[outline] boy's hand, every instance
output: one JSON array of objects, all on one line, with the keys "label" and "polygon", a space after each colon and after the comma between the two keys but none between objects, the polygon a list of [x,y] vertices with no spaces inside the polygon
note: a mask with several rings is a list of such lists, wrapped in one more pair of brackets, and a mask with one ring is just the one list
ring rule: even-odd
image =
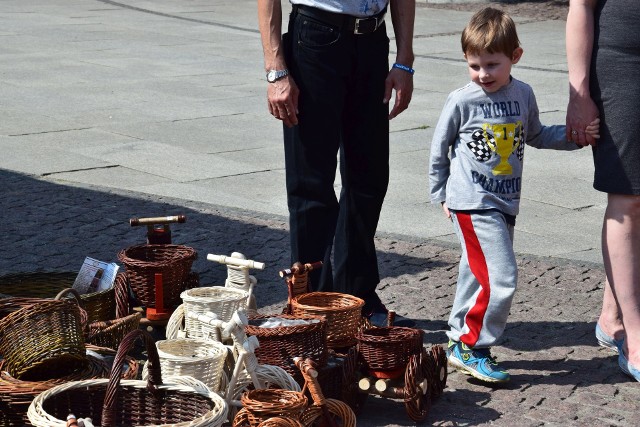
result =
[{"label": "boy's hand", "polygon": [[442,206],[445,216],[449,219],[451,219],[451,215],[449,209],[447,207],[446,202],[442,202]]},{"label": "boy's hand", "polygon": [[592,136],[595,140],[600,138],[599,131],[599,126],[600,120],[599,118],[595,118],[585,129],[585,133]]}]

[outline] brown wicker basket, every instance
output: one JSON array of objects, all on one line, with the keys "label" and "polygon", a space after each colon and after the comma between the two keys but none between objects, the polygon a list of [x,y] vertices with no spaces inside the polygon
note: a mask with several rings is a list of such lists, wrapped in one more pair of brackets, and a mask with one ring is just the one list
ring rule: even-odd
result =
[{"label": "brown wicker basket", "polygon": [[308,400],[302,392],[278,389],[258,389],[246,392],[241,398],[241,402],[243,407],[235,416],[233,422],[233,427],[256,427],[263,422],[273,417],[284,417],[299,420],[303,413],[307,407]]},{"label": "brown wicker basket", "polygon": [[401,327],[373,327],[358,333],[358,351],[371,375],[380,378],[394,378],[404,374],[409,358],[413,355],[420,354],[423,347],[423,330]]},{"label": "brown wicker basket", "polygon": [[131,288],[136,298],[146,307],[155,307],[155,274],[162,274],[163,286],[164,308],[174,308],[181,303],[180,293],[189,287],[190,281],[189,275],[192,264],[197,257],[196,251],[192,248],[181,245],[155,245],[145,244],[128,247],[118,253],[118,259],[124,264]]},{"label": "brown wicker basket", "polygon": [[[29,422],[38,427],[47,427],[63,423],[69,413],[73,412],[79,418],[91,417],[94,424],[104,427],[121,426],[143,426],[172,424],[187,425],[195,427],[203,426],[220,427],[227,418],[228,407],[223,398],[211,391],[201,382],[189,377],[174,377],[163,383],[158,355],[152,336],[147,332],[139,329],[128,334],[122,342],[115,358],[109,379],[96,379],[69,382],[58,385],[38,395],[31,404],[28,411]],[[148,381],[132,380],[120,380],[120,367],[138,338],[143,338],[149,361],[149,374]]]},{"label": "brown wicker basket", "polygon": [[138,312],[123,317],[106,321],[94,322],[89,325],[86,337],[86,342],[97,346],[117,349],[121,342],[128,333],[139,328],[139,326],[142,314]]},{"label": "brown wicker basket", "polygon": [[[31,298],[54,298],[62,289],[71,288],[78,273],[76,272],[53,272],[14,273],[0,277],[0,294],[5,296]],[[116,303],[114,295],[114,288],[98,292],[90,293],[81,295],[84,309],[87,311],[89,323],[96,321],[106,321],[114,318],[116,313]]]},{"label": "brown wicker basket", "polygon": [[356,335],[363,322],[361,311],[364,304],[363,300],[354,296],[346,294],[331,292],[313,292],[295,296],[291,302],[292,314],[296,316],[309,315],[324,316],[327,320],[328,325],[327,340],[327,347],[334,349],[340,349],[355,345],[357,341]]},{"label": "brown wicker basket", "polygon": [[52,369],[62,374],[70,372],[87,363],[85,352],[83,330],[86,323],[86,312],[79,307],[78,302],[67,299],[43,300],[5,298],[0,300],[5,309],[10,310],[12,299],[18,309],[0,319],[0,353],[6,361],[5,369],[14,377],[23,380],[39,380],[48,377]]},{"label": "brown wicker basket", "polygon": [[[257,337],[260,344],[255,353],[260,364],[264,364],[278,366],[285,370],[299,382],[303,381],[299,370],[293,361],[294,357],[310,358],[319,366],[325,366],[328,358],[327,337],[327,322],[323,316],[305,315],[295,316],[281,314],[283,315],[263,315],[251,316],[248,324],[245,328],[246,333]],[[260,326],[267,320],[278,319],[276,318],[314,321],[314,323],[268,328]]]},{"label": "brown wicker basket", "polygon": [[[4,368],[6,361],[0,359],[0,426],[7,427],[17,427],[29,425],[27,410],[32,400],[39,394],[57,385],[72,381],[96,378],[108,378],[110,370],[103,357],[111,357],[116,354],[115,350],[87,345],[87,355],[88,363],[65,376],[58,378],[53,378],[40,381],[21,381],[11,376]],[[122,373],[122,379],[134,379],[138,374],[139,367],[136,358],[128,357],[126,369]]]}]

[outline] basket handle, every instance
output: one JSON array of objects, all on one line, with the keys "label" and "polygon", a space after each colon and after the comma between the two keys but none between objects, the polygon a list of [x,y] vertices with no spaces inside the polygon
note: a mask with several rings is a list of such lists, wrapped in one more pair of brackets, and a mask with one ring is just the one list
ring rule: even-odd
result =
[{"label": "basket handle", "polygon": [[129,289],[129,283],[128,276],[126,272],[119,272],[116,276],[114,283],[114,291],[116,303],[116,318],[124,317],[130,314]]},{"label": "basket handle", "polygon": [[65,288],[58,293],[54,299],[56,300],[60,300],[69,295],[69,294],[73,296],[77,302],[80,307],[84,308],[84,302],[81,297],[77,290],[76,290],[72,288]]},{"label": "basket handle", "polygon": [[152,393],[157,393],[158,387],[162,385],[162,380],[160,363],[158,354],[153,337],[147,332],[141,329],[137,329],[128,333],[121,342],[118,348],[113,364],[105,395],[102,414],[102,427],[112,427],[116,426],[116,410],[117,396],[119,388],[122,366],[126,361],[126,357],[133,347],[138,337],[143,340],[148,357],[147,367],[148,371],[147,384],[147,390]]}]

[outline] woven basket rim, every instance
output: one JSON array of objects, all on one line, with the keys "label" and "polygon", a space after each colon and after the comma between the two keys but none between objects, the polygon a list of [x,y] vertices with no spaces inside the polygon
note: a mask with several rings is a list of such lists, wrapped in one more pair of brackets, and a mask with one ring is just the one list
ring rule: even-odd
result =
[{"label": "woven basket rim", "polygon": [[[170,260],[166,260],[161,263],[165,264],[166,263],[182,261],[191,258],[195,258],[197,251],[192,247],[184,245],[168,244],[140,244],[136,245],[130,246],[118,252],[117,256],[120,261],[126,264],[131,264],[155,266],[160,262],[156,261],[147,261],[131,257],[130,254],[138,250],[148,250],[152,249],[163,252],[174,252],[175,254],[174,259]],[[175,251],[179,249],[185,251],[184,255]]]},{"label": "woven basket rim", "polygon": [[358,341],[369,343],[391,342],[402,341],[408,338],[411,339],[419,337],[419,331],[413,328],[394,326],[390,327],[373,327],[360,331],[357,335]]},{"label": "woven basket rim", "polygon": [[[299,308],[306,309],[329,311],[341,311],[361,308],[364,304],[364,300],[349,294],[334,292],[312,292],[308,293],[304,293],[296,296],[292,299],[292,304]],[[351,301],[351,307],[341,307],[337,308],[333,307],[324,307],[305,304],[300,300],[310,299],[317,297],[323,297],[329,299],[333,298]]]},{"label": "woven basket rim", "polygon": [[[171,359],[172,361],[189,362],[202,362],[202,360],[216,359],[227,354],[227,347],[222,343],[215,341],[196,338],[177,338],[173,339],[163,340],[156,341],[156,345],[160,358]],[[193,344],[201,347],[205,347],[207,351],[211,350],[216,353],[203,356],[193,357],[174,354],[167,351],[166,346],[163,350],[164,345],[178,344],[179,343],[184,343]]]},{"label": "woven basket rim", "polygon": [[[230,288],[222,286],[206,286],[204,287],[198,287],[185,290],[180,294],[180,298],[185,302],[220,302],[237,301],[247,297],[250,294],[246,291],[236,288]],[[229,297],[222,299],[217,297],[201,296],[194,295],[192,294],[202,290],[206,291],[215,290],[213,291],[222,295],[226,294]]]}]

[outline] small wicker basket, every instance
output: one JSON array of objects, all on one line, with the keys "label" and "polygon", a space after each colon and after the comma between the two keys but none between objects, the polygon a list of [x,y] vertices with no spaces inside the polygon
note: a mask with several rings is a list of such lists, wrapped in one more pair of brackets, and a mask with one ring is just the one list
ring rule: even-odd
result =
[{"label": "small wicker basket", "polygon": [[43,299],[6,298],[1,301],[3,308],[11,313],[0,319],[0,353],[6,361],[5,368],[11,376],[23,380],[39,380],[49,377],[52,370],[63,374],[68,373],[87,363],[83,331],[87,316],[78,304],[78,300],[62,299],[49,300]]},{"label": "small wicker basket", "polygon": [[[292,358],[297,357],[308,358],[312,360],[319,366],[325,366],[328,359],[327,336],[327,322],[323,316],[305,315],[296,316],[288,315],[258,315],[249,317],[249,323],[245,328],[247,335],[257,336],[260,345],[255,351],[256,356],[261,364],[273,365],[281,367],[300,382],[302,377]],[[265,321],[279,318],[292,320],[303,320],[309,323],[303,324],[270,328],[261,326]]]},{"label": "small wicker basket", "polygon": [[404,374],[409,358],[413,355],[420,354],[423,347],[423,330],[401,327],[373,327],[360,332],[357,334],[358,344],[357,348],[370,374],[378,378],[394,378]]},{"label": "small wicker basket", "polygon": [[180,293],[189,287],[190,281],[189,275],[193,263],[197,256],[196,251],[192,248],[181,245],[155,245],[145,244],[128,247],[118,253],[118,259],[124,264],[131,288],[136,298],[146,307],[155,307],[156,302],[155,285],[155,274],[162,274],[163,286],[163,303],[165,308],[173,308],[180,303]]},{"label": "small wicker basket", "polygon": [[284,417],[299,420],[307,407],[308,400],[302,392],[278,389],[260,389],[248,391],[241,397],[241,401],[243,408],[235,416],[233,422],[233,427],[256,427],[270,418],[275,417]]},{"label": "small wicker basket", "polygon": [[[229,349],[222,343],[210,340],[185,338],[180,339],[161,340],[156,342],[163,377],[174,376],[190,376],[198,379],[208,386],[212,391],[220,391],[221,381],[224,366]],[[146,363],[143,368],[142,379],[146,380],[148,376],[148,369]]]},{"label": "small wicker basket", "polygon": [[239,309],[246,308],[249,293],[240,289],[220,286],[212,286],[208,287],[200,287],[186,290],[181,293],[181,297],[183,302],[185,329],[188,338],[207,338],[209,334],[203,324],[190,317],[188,314],[192,312],[199,315],[210,313],[214,313],[218,319],[226,322],[230,320],[234,313]]},{"label": "small wicker basket", "polygon": [[312,315],[325,317],[328,323],[327,342],[327,346],[332,349],[341,349],[355,345],[357,341],[356,335],[362,324],[363,320],[361,311],[364,304],[363,300],[352,295],[332,292],[313,292],[303,294],[293,297],[291,302],[292,314],[296,316]]}]

